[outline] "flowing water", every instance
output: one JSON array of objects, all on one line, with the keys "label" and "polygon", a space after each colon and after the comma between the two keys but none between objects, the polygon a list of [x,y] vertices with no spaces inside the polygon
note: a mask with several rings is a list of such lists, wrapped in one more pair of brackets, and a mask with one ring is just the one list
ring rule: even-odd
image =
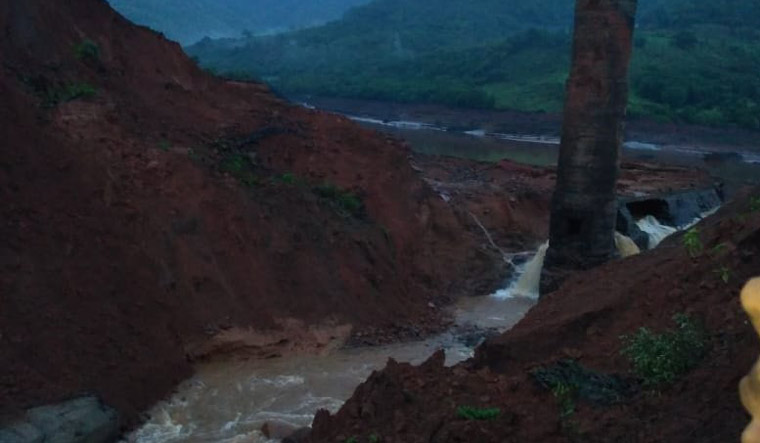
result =
[{"label": "flowing water", "polygon": [[[296,428],[310,425],[317,410],[326,409],[334,412],[373,371],[383,368],[389,358],[416,364],[422,363],[439,349],[445,349],[447,365],[452,365],[471,357],[487,331],[494,333],[511,328],[536,303],[536,298],[514,295],[501,291],[496,295],[463,299],[454,309],[456,325],[448,332],[423,341],[371,348],[342,349],[324,356],[306,355],[276,359],[224,362],[201,365],[194,376],[182,384],[171,398],[156,405],[150,412],[148,422],[127,437],[125,441],[144,443],[173,442],[270,442],[260,431],[263,423],[274,423]],[[533,260],[524,266],[524,276],[540,273],[540,261]],[[535,290],[526,287],[525,294],[537,296],[538,280],[530,276],[531,286],[535,280]],[[520,282],[514,287],[524,287]]]},{"label": "flowing water", "polygon": [[662,224],[653,216],[649,215],[637,221],[638,227],[649,236],[649,249],[653,248],[659,245],[667,237],[677,232],[676,228]]}]

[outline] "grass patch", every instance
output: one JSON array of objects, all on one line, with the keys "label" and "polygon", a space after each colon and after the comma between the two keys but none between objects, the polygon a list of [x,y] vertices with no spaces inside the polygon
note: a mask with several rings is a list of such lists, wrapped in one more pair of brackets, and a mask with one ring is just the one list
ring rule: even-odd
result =
[{"label": "grass patch", "polygon": [[219,164],[219,167],[222,172],[228,173],[247,186],[255,186],[260,184],[261,180],[256,176],[252,170],[253,166],[250,159],[246,154],[240,153],[234,153],[226,155],[222,158]]},{"label": "grass patch", "polygon": [[697,227],[693,227],[684,234],[682,238],[682,242],[687,251],[692,258],[699,256],[703,252],[704,248],[700,236],[700,232]]},{"label": "grass patch", "polygon": [[642,327],[634,335],[622,337],[624,344],[621,353],[629,359],[633,367],[634,372],[642,381],[645,386],[652,388],[671,384],[698,365],[707,353],[708,345],[708,336],[703,327],[688,316],[683,314],[679,314],[672,317],[678,328],[657,334],[646,328]]},{"label": "grass patch", "polygon": [[64,103],[78,99],[82,99],[94,97],[97,93],[97,88],[90,84],[85,82],[80,83],[71,83],[60,87],[47,89],[42,92],[43,106],[48,107],[54,107],[59,104]]},{"label": "grass patch", "polygon": [[349,191],[344,190],[333,184],[329,183],[324,183],[314,188],[314,192],[337,210],[340,214],[347,216],[360,216],[364,209],[364,205],[360,198],[355,194]]},{"label": "grass patch", "polygon": [[100,56],[100,49],[97,43],[89,39],[86,39],[81,42],[75,45],[73,49],[75,57],[79,60],[99,60]]},{"label": "grass patch", "polygon": [[466,406],[460,406],[457,410],[457,416],[462,419],[469,420],[484,421],[489,420],[493,420],[497,418],[501,415],[501,409],[497,408],[478,408]]}]

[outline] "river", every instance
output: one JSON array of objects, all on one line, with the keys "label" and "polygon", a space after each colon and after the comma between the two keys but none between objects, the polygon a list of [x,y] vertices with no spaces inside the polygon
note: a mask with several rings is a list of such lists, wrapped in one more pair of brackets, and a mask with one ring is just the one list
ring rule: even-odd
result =
[{"label": "river", "polygon": [[317,410],[326,409],[334,412],[373,371],[383,368],[389,358],[415,364],[422,363],[440,348],[446,351],[446,365],[452,365],[471,357],[475,348],[489,331],[493,333],[511,328],[535,303],[536,298],[524,296],[512,297],[505,290],[491,296],[466,298],[454,307],[455,326],[448,332],[422,341],[367,348],[340,349],[325,355],[302,355],[284,358],[259,360],[226,361],[199,365],[193,377],[179,386],[175,395],[151,409],[148,422],[127,437],[125,441],[144,443],[175,442],[214,442],[243,443],[276,442],[266,438],[261,431],[262,425],[267,422],[287,425],[296,428],[310,425]]}]

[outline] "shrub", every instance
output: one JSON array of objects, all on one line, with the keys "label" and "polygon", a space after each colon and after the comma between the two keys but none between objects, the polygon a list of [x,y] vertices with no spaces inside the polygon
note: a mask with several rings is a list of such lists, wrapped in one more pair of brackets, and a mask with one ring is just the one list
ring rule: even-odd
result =
[{"label": "shrub", "polygon": [[257,177],[251,169],[252,166],[250,158],[246,155],[241,153],[234,153],[226,156],[222,159],[219,166],[222,171],[228,173],[247,186],[253,186],[261,184],[261,180]]},{"label": "shrub", "polygon": [[61,87],[45,89],[42,93],[43,106],[48,107],[54,107],[61,103],[67,102],[82,98],[89,98],[93,97],[97,94],[97,90],[92,84],[82,82],[84,83],[73,83],[67,84]]},{"label": "shrub", "polygon": [[324,183],[324,184],[317,186],[314,190],[316,194],[328,201],[340,212],[345,215],[349,215],[356,216],[360,214],[363,209],[363,204],[360,198],[352,192],[343,190],[331,183]]},{"label": "shrub", "polygon": [[492,420],[498,418],[501,414],[501,410],[498,408],[478,408],[466,406],[460,406],[457,410],[457,417],[468,420]]},{"label": "shrub", "polygon": [[681,313],[672,318],[677,325],[677,329],[656,334],[646,328],[640,328],[634,335],[622,337],[625,345],[621,352],[632,363],[635,374],[642,380],[645,386],[652,387],[670,384],[696,366],[706,354],[707,348],[707,335],[704,329],[689,317]]},{"label": "shrub", "polygon": [[698,228],[694,227],[686,232],[683,236],[682,241],[684,246],[691,257],[696,257],[702,253],[703,249],[703,245],[701,241],[700,234]]},{"label": "shrub", "polygon": [[553,387],[552,392],[557,401],[560,410],[559,414],[561,420],[565,420],[573,416],[575,412],[575,400],[577,392],[577,387],[566,383],[558,383]]},{"label": "shrub", "polygon": [[100,49],[98,45],[93,41],[89,39],[86,39],[74,46],[74,53],[77,59],[82,60],[98,60],[100,56]]},{"label": "shrub", "polygon": [[750,200],[750,212],[753,213],[760,212],[760,197],[751,197]]}]

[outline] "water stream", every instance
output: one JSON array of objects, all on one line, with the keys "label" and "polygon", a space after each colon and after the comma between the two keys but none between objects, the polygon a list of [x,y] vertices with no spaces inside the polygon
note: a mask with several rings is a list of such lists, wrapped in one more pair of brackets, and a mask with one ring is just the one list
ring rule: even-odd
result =
[{"label": "water stream", "polygon": [[[156,405],[149,413],[150,420],[126,438],[127,442],[147,443],[170,442],[276,442],[265,437],[260,429],[264,423],[275,423],[297,428],[310,425],[316,411],[322,409],[337,411],[358,385],[374,371],[383,368],[389,358],[416,364],[422,363],[440,348],[446,351],[446,365],[453,365],[471,357],[476,346],[482,341],[486,332],[495,333],[511,328],[537,302],[535,297],[509,295],[505,290],[491,296],[466,298],[454,307],[455,326],[446,333],[422,341],[370,348],[342,349],[327,355],[304,355],[278,359],[223,362],[200,365],[192,378],[181,384],[171,398]],[[523,276],[540,274],[541,261],[532,260],[520,268]],[[537,294],[537,288],[529,289],[524,282],[509,286],[527,287],[526,294]]]}]

